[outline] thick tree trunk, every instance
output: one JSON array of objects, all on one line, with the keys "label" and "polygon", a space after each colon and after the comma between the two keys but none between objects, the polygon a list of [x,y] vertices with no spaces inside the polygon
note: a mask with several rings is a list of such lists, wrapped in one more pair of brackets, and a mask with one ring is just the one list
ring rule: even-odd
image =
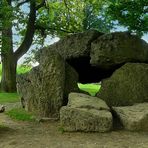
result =
[{"label": "thick tree trunk", "polygon": [[1,54],[2,62],[2,70],[1,87],[1,91],[10,92],[15,92],[16,90],[16,66],[17,62],[14,56],[13,51],[12,34],[12,28],[10,25],[8,28],[4,28],[2,31],[2,48],[1,52],[2,56]]},{"label": "thick tree trunk", "polygon": [[[2,22],[2,47],[1,51],[2,63],[2,72],[1,87],[1,91],[8,92],[15,92],[16,90],[16,68],[18,59],[28,51],[31,44],[32,43],[35,30],[36,11],[36,1],[32,0],[30,2],[30,8],[29,19],[27,25],[27,30],[23,41],[19,48],[14,52],[13,51],[12,32],[12,22],[7,22],[8,21],[7,18],[3,19]],[[11,0],[7,0],[9,6],[11,6]],[[10,26],[6,26],[6,23],[10,24],[8,25]],[[41,5],[37,6],[40,7],[40,6]],[[44,0],[43,2],[45,2]],[[11,21],[11,19],[9,20]]]},{"label": "thick tree trunk", "polygon": [[[10,22],[7,22],[9,21],[5,19],[7,18],[3,18],[2,23],[2,47],[1,51],[2,65],[2,70],[1,87],[1,91],[8,92],[16,92],[16,66],[17,62],[15,56],[14,58],[13,48],[12,31],[12,23],[10,18]],[[7,0],[9,6],[11,6],[11,0]]]},{"label": "thick tree trunk", "polygon": [[2,72],[1,87],[1,91],[6,92],[16,92],[16,61],[14,60],[12,55],[8,55],[3,58],[2,59]]}]

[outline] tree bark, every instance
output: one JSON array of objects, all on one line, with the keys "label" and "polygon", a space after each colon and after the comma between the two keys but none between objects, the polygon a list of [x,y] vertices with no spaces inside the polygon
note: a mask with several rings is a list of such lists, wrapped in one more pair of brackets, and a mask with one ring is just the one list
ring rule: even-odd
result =
[{"label": "tree bark", "polygon": [[19,48],[15,51],[15,54],[14,52],[16,59],[17,57],[17,60],[25,54],[29,49],[32,43],[35,31],[35,27],[36,15],[36,5],[34,0],[32,1],[30,1],[30,8],[29,19],[27,25],[27,30],[23,41]]},{"label": "tree bark", "polygon": [[[1,87],[1,91],[6,92],[16,92],[16,71],[17,63],[18,59],[26,53],[29,49],[32,43],[35,30],[36,11],[36,4],[34,0],[31,0],[30,3],[30,9],[29,18],[27,26],[27,30],[23,41],[19,48],[14,52],[13,53],[13,49],[12,30],[12,22],[10,22],[10,25],[6,27],[5,28],[4,21],[6,20],[2,20],[2,47],[1,51],[2,65],[2,70]],[[9,6],[11,6],[11,0],[7,0]]]},{"label": "tree bark", "polygon": [[2,71],[1,86],[1,91],[6,92],[16,92],[16,65],[17,63],[15,59],[14,60],[14,56],[8,53],[9,54],[5,54],[2,58]]},{"label": "tree bark", "polygon": [[[1,91],[8,92],[15,92],[16,90],[16,65],[17,63],[14,56],[13,52],[13,48],[12,33],[12,25],[11,21],[9,25],[5,27],[4,24],[6,23],[2,22],[3,29],[2,30],[2,47],[1,51],[2,65],[2,70],[1,87]],[[8,4],[11,4],[10,0]]]}]

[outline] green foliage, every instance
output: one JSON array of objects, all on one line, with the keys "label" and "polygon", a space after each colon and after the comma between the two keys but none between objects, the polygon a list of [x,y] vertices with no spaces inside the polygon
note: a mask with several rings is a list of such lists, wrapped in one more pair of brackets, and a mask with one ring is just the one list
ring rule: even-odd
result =
[{"label": "green foliage", "polygon": [[20,101],[19,95],[16,93],[0,93],[0,103],[12,103]]},{"label": "green foliage", "polygon": [[13,10],[11,6],[9,5],[11,4],[8,4],[7,0],[2,0],[1,2],[0,17],[0,22],[2,23],[3,21],[3,28],[9,28],[7,27],[11,26],[11,22],[13,19]]},{"label": "green foliage", "polygon": [[111,20],[118,21],[120,25],[127,27],[127,29],[131,32],[137,33],[140,36],[144,35],[143,34],[148,32],[148,1],[146,0],[107,0],[109,1],[107,9],[107,14],[106,14]]},{"label": "green foliage", "polygon": [[11,110],[5,113],[13,119],[23,121],[34,121],[35,120],[34,116],[30,113],[29,113],[23,109],[21,108],[15,108]]},{"label": "green foliage", "polygon": [[101,86],[100,84],[84,84],[78,83],[78,87],[82,90],[88,92],[91,96],[95,96],[96,94],[99,90]]},{"label": "green foliage", "polygon": [[103,14],[104,13],[104,9],[102,9],[104,2],[103,0],[98,1],[96,0],[80,0],[82,1],[76,0],[70,0],[60,1],[56,0],[54,1],[48,1],[46,8],[40,8],[38,12],[37,25],[41,26],[47,30],[51,34],[59,36],[59,37],[64,36],[67,34],[75,33],[84,31],[90,29],[94,29],[98,30],[102,32],[108,32],[112,27],[111,25],[107,24],[107,20]]}]

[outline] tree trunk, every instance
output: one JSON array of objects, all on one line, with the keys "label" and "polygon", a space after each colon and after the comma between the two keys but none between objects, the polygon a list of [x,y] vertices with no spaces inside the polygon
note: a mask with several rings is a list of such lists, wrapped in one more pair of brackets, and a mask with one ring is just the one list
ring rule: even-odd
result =
[{"label": "tree trunk", "polygon": [[2,31],[2,48],[1,52],[2,64],[2,70],[1,87],[1,91],[8,92],[15,92],[16,90],[16,66],[17,62],[14,56],[13,51],[12,34],[12,28],[11,26],[8,28],[4,28]]},{"label": "tree trunk", "polygon": [[[30,2],[30,10],[29,17],[27,25],[27,30],[23,41],[19,48],[14,52],[13,51],[12,31],[12,24],[11,19],[8,18],[2,19],[2,47],[1,51],[2,63],[2,72],[1,87],[1,91],[8,92],[16,92],[16,71],[17,63],[18,59],[26,53],[29,49],[32,43],[35,30],[36,11],[36,1],[32,0]],[[11,7],[11,0],[7,0],[8,5]],[[43,5],[42,4],[37,7],[41,7]],[[9,22],[8,24],[8,20],[10,20]],[[43,1],[44,3],[46,2],[44,1]]]},{"label": "tree trunk", "polygon": [[14,60],[12,55],[8,55],[3,58],[2,59],[2,72],[1,87],[1,91],[6,92],[16,92],[16,63],[18,63]]},{"label": "tree trunk", "polygon": [[[11,16],[8,15],[7,17],[8,17],[6,20],[5,16],[2,20],[2,47],[1,52],[2,66],[2,70],[1,87],[1,91],[8,92],[16,92],[16,66],[17,62],[13,52],[13,48],[12,31],[12,27]],[[11,7],[11,0],[7,0],[8,5]],[[11,21],[8,21],[9,20]]]}]

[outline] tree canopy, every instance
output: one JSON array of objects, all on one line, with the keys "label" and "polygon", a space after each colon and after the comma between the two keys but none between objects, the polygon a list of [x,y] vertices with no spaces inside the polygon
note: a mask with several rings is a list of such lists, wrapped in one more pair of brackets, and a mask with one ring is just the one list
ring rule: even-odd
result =
[{"label": "tree canopy", "polygon": [[128,31],[133,32],[139,35],[140,36],[144,35],[143,34],[148,32],[148,1],[146,0],[108,0],[108,5],[106,9],[106,15],[108,18],[109,16],[112,21],[118,21],[118,24],[121,25],[122,25],[127,28]]}]

